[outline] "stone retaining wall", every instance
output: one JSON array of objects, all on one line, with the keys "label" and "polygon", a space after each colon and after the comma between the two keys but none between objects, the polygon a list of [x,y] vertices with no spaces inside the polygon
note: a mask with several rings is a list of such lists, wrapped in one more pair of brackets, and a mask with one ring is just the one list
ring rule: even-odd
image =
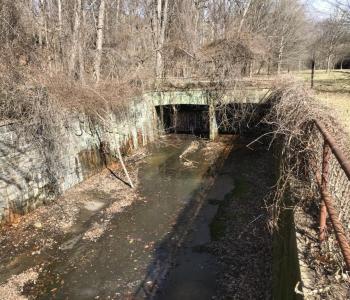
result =
[{"label": "stone retaining wall", "polygon": [[6,122],[0,123],[0,221],[12,221],[17,215],[25,213],[46,202],[99,171],[104,167],[105,154],[101,152],[101,144],[107,145],[108,151],[112,154],[118,146],[125,152],[136,149],[154,140],[157,133],[156,118],[154,106],[146,101],[131,104],[129,110],[123,113],[122,117],[111,114],[107,122],[98,122],[100,125],[95,125],[85,116],[73,116],[66,126],[62,125],[53,146],[47,147],[44,142],[37,143],[22,131],[18,122]]},{"label": "stone retaining wall", "polygon": [[[198,105],[208,105],[208,94],[204,91],[196,90],[190,91],[153,92],[144,94],[141,100],[130,101],[129,110],[123,112],[122,117],[111,114],[107,120],[95,125],[85,116],[72,116],[69,121],[62,125],[54,140],[53,145],[49,145],[44,141],[37,143],[31,138],[25,135],[17,122],[0,123],[0,221],[13,219],[17,214],[23,214],[63,192],[104,168],[104,156],[101,152],[101,145],[105,144],[109,150],[113,152],[119,144],[123,152],[134,149],[153,140],[158,130],[159,124],[154,106],[187,104]],[[210,138],[214,140],[218,130],[215,117],[215,110],[213,105],[209,103],[210,115]],[[252,90],[248,97],[243,97],[244,102],[258,102],[261,97],[261,91]],[[234,95],[229,92],[224,98],[229,102],[241,102],[236,90]]]}]

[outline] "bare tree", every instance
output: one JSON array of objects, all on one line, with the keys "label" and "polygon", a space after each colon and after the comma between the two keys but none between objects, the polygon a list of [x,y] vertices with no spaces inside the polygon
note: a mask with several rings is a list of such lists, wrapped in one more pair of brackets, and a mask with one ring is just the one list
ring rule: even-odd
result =
[{"label": "bare tree", "polygon": [[94,66],[95,66],[94,72],[95,72],[96,83],[98,84],[100,80],[101,76],[101,63],[102,55],[103,41],[104,29],[105,9],[105,0],[101,0],[99,10],[98,20],[97,31],[96,53]]},{"label": "bare tree", "polygon": [[162,53],[164,45],[165,40],[165,36],[168,23],[168,0],[154,0],[152,3],[153,9],[153,13],[151,18],[151,22],[153,30],[153,35],[156,57],[156,77],[161,78],[163,74],[163,60]]}]

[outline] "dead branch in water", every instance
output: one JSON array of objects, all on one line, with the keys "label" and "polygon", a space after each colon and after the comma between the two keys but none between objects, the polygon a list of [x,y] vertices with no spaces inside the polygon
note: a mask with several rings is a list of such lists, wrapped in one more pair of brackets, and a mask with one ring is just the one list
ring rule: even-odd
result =
[{"label": "dead branch in water", "polygon": [[122,166],[124,172],[126,176],[128,181],[131,188],[133,189],[135,188],[132,181],[126,168],[120,151],[120,147],[119,146],[116,148],[117,156]]},{"label": "dead branch in water", "polygon": [[183,153],[179,156],[180,159],[184,159],[187,155],[194,152],[198,150],[199,146],[199,142],[197,141],[192,141],[189,147],[187,147]]}]

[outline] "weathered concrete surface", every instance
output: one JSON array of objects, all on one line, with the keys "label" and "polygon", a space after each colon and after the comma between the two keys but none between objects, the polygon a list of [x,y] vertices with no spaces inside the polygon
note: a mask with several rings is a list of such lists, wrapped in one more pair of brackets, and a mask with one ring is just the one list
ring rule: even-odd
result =
[{"label": "weathered concrete surface", "polygon": [[[16,211],[23,214],[28,209],[34,207],[37,201],[44,200],[49,184],[48,176],[45,175],[45,158],[35,144],[28,140],[24,137],[17,134],[16,129],[17,124],[8,122],[4,123],[0,126],[0,221],[4,215],[10,216],[10,212]],[[21,205],[26,202],[25,206]]]},{"label": "weathered concrete surface", "polygon": [[[11,219],[17,214],[23,214],[39,205],[48,199],[51,194],[61,193],[74,186],[103,168],[104,164],[104,158],[101,152],[101,142],[106,143],[111,151],[120,146],[123,151],[135,149],[153,140],[158,131],[160,122],[157,118],[154,107],[161,105],[179,105],[183,104],[202,105],[208,105],[213,104],[213,96],[209,97],[206,91],[195,90],[191,91],[176,91],[147,93],[139,100],[131,101],[128,111],[122,117],[111,114],[106,122],[101,125],[94,125],[86,116],[72,116],[67,126],[62,124],[61,132],[57,134],[54,149],[46,149],[23,134],[18,135],[18,123],[6,123],[0,124],[0,223],[4,218]],[[258,103],[266,91],[253,89],[244,92],[240,91],[229,91],[221,101],[247,103]],[[218,132],[213,105],[211,105],[210,130],[210,137],[213,141],[217,136]]]},{"label": "weathered concrete surface", "polygon": [[137,103],[131,103],[130,108],[122,117],[111,114],[108,121],[95,125],[85,116],[71,116],[68,127],[62,124],[53,146],[46,150],[44,144],[35,142],[22,131],[17,123],[3,123],[0,127],[0,221],[6,219],[11,222],[17,214],[23,214],[41,204],[55,194],[63,192],[86,179],[100,170],[104,167],[104,155],[101,151],[101,142],[108,144],[108,149],[112,152],[118,147],[125,151],[136,149],[155,139],[156,132],[155,119],[155,111],[153,105],[145,101],[141,101]]},{"label": "weathered concrete surface", "polygon": [[[163,105],[179,105],[183,104],[202,105],[209,105],[211,101],[216,100],[213,95],[209,96],[208,92],[203,90],[189,90],[187,91],[173,91],[153,92],[147,93],[142,97],[148,102],[153,103],[154,106]],[[228,90],[221,100],[221,101],[229,103],[256,103],[260,102],[263,97],[267,94],[269,90],[265,89],[247,89],[245,90]]]}]

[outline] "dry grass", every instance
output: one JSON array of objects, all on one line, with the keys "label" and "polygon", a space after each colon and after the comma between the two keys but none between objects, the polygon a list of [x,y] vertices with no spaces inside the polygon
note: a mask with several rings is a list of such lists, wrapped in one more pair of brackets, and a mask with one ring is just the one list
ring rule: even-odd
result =
[{"label": "dry grass", "polygon": [[318,99],[328,107],[334,110],[336,114],[336,119],[338,119],[345,129],[349,134],[349,141],[350,139],[350,93],[341,93],[323,92],[319,92],[317,93],[316,94]]},{"label": "dry grass", "polygon": [[[314,120],[318,120],[325,124],[330,132],[336,137],[341,147],[349,154],[348,149],[349,143],[348,136],[334,114],[325,106],[321,104],[312,92],[300,82],[294,81],[290,78],[283,78],[282,81],[277,81],[275,85],[274,91],[266,101],[270,105],[270,109],[262,121],[263,124],[268,125],[271,131],[266,134],[272,136],[272,141],[280,141],[282,150],[280,177],[278,182],[275,196],[274,207],[272,207],[272,227],[277,225],[280,209],[284,206],[282,202],[286,191],[291,186],[304,186],[306,181],[311,187],[315,182],[313,171],[310,167],[310,161],[319,161],[320,153],[320,141],[315,139],[314,132],[315,128],[314,124]],[[306,195],[301,194],[296,198],[303,199]]]},{"label": "dry grass", "polygon": [[[316,91],[325,92],[338,92],[342,93],[346,92],[350,92],[350,72],[346,70],[340,71],[342,70],[336,70],[328,73],[324,70],[316,70],[314,80],[314,87]],[[295,73],[296,77],[306,82],[310,82],[311,78],[311,70],[304,71]]]},{"label": "dry grass", "polygon": [[[315,86],[314,88],[317,99],[321,101],[326,107],[332,109],[334,112],[334,116],[344,127],[344,128],[348,133],[350,142],[350,70],[344,70],[342,71],[338,70],[328,73],[324,70],[317,70],[315,74]],[[310,82],[310,71],[303,71],[303,72],[294,73],[298,79],[306,82]]]}]

